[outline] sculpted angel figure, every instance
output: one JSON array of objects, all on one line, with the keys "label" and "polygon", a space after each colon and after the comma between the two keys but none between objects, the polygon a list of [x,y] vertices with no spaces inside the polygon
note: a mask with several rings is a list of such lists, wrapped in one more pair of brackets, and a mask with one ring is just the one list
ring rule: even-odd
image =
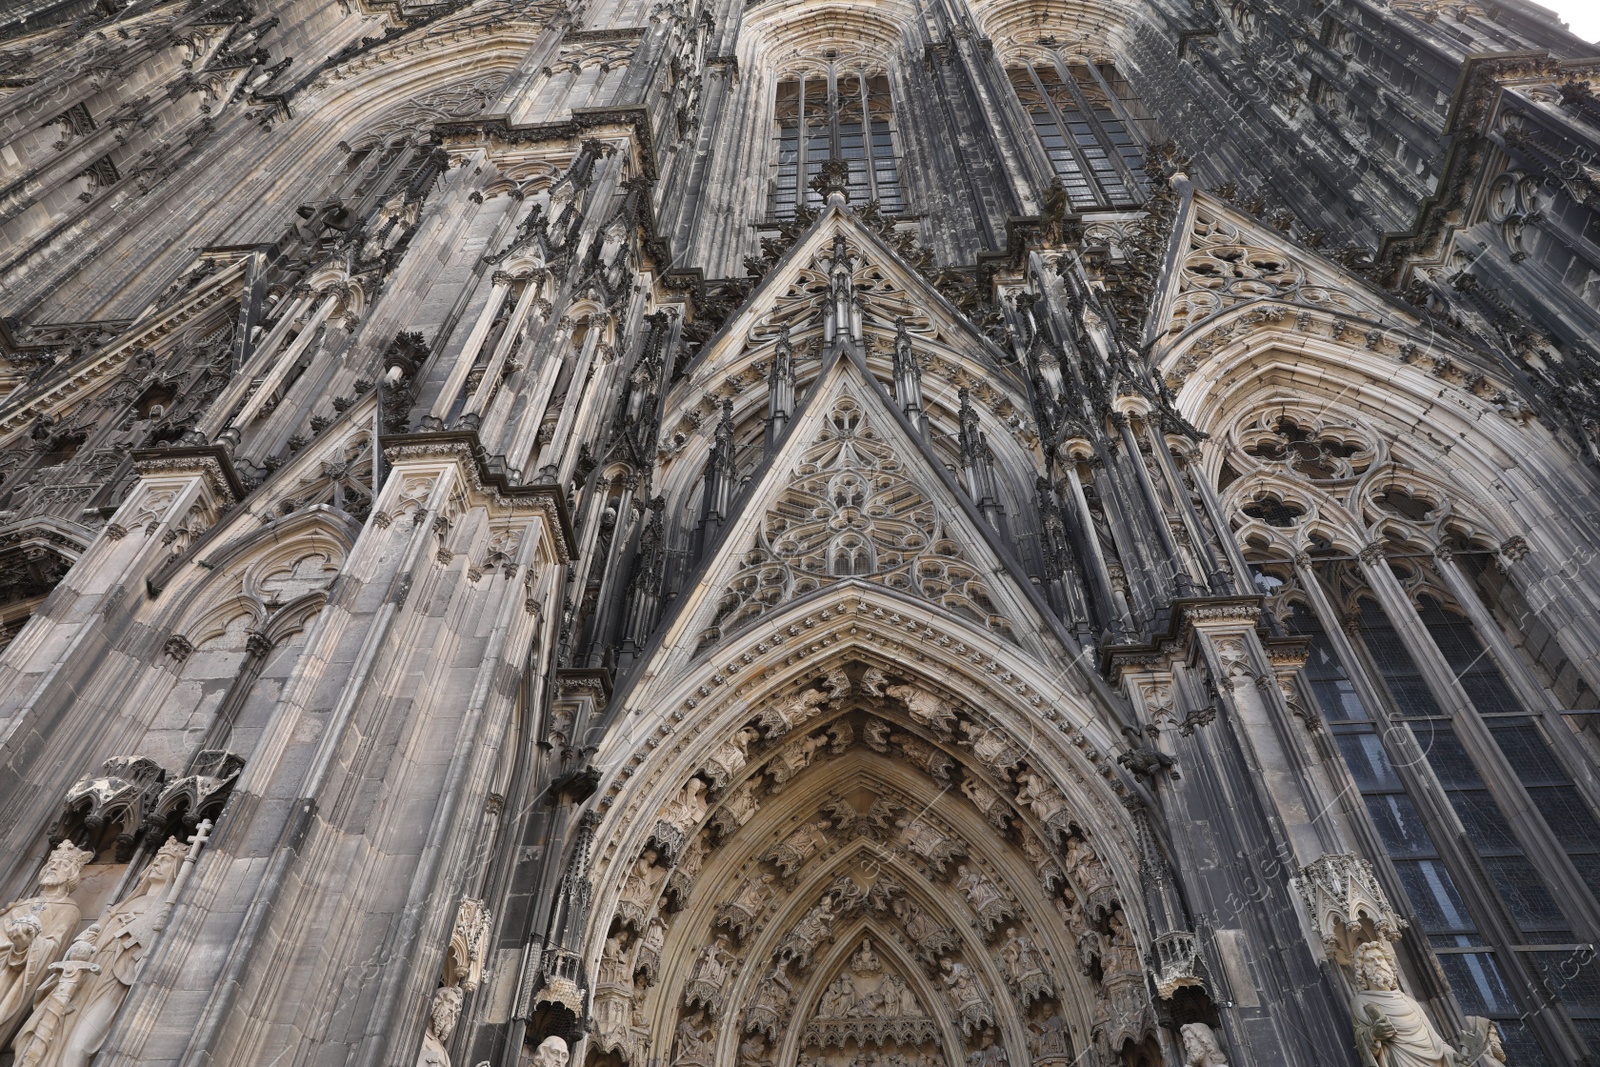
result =
[{"label": "sculpted angel figure", "polygon": [[1050,993],[1052,985],[1043,955],[1028,937],[1021,935],[1013,928],[1007,928],[1006,940],[1001,947],[1001,954],[1006,966],[1007,973],[1024,1004]]},{"label": "sculpted angel figure", "polygon": [[1455,1053],[1434,1028],[1417,1002],[1399,988],[1397,968],[1390,947],[1385,941],[1364,942],[1356,949],[1355,970],[1358,991],[1352,999],[1352,1013],[1358,1051],[1365,1067],[1453,1067],[1456,1061]]},{"label": "sculpted angel figure", "polygon": [[0,915],[0,1041],[11,1032],[17,1022],[30,1011],[35,991],[46,978],[47,968],[61,955],[80,919],[79,908],[69,899],[79,882],[83,865],[94,855],[89,850],[80,850],[70,842],[62,842],[48,857],[40,874],[37,895],[9,904]]},{"label": "sculpted angel figure", "polygon": [[957,1016],[962,1025],[963,1034],[969,1036],[974,1030],[993,1023],[993,1013],[987,997],[980,987],[972,971],[966,965],[946,957],[939,962],[944,975],[944,983]]}]

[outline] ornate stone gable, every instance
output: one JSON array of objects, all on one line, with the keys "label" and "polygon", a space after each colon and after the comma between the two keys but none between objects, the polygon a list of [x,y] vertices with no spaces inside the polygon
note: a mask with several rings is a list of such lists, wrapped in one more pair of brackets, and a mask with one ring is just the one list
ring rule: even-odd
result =
[{"label": "ornate stone gable", "polygon": [[699,651],[796,599],[846,581],[864,581],[932,604],[953,616],[1016,644],[1015,619],[1032,610],[1021,596],[1001,593],[990,576],[999,568],[976,524],[963,515],[945,484],[881,399],[880,388],[851,360],[841,357],[821,378],[799,419],[750,492],[701,582],[701,600],[691,605],[685,618]]},{"label": "ornate stone gable", "polygon": [[958,536],[879,429],[887,417],[875,413],[849,388],[834,396],[813,440],[789,469],[788,488],[769,505],[734,577],[722,586],[709,638],[763,616],[771,607],[850,578],[860,578],[920,597],[1007,638],[1011,628],[993,600],[989,587]]}]

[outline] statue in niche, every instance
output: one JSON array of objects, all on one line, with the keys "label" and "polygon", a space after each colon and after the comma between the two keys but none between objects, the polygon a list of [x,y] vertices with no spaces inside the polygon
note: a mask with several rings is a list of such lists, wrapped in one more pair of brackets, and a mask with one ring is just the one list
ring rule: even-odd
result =
[{"label": "statue in niche", "polygon": [[1004,1067],[1008,1063],[1004,1048],[995,1044],[992,1034],[986,1032],[983,1037],[981,1047],[968,1054],[967,1059],[968,1067]]},{"label": "statue in niche", "polygon": [[779,945],[777,955],[779,959],[796,962],[801,969],[808,966],[815,949],[831,936],[833,924],[837,918],[834,898],[830,895],[825,895],[806,912]]},{"label": "statue in niche", "polygon": [[1399,988],[1397,967],[1389,943],[1382,941],[1363,942],[1355,953],[1355,974],[1358,990],[1351,1003],[1357,1048],[1364,1067],[1453,1067],[1456,1061],[1455,1053],[1434,1028],[1417,1002]]},{"label": "statue in niche", "polygon": [[927,821],[920,818],[907,817],[896,820],[895,825],[900,828],[900,841],[930,864],[936,874],[942,875],[948,861],[966,854],[964,847],[952,837],[937,829]]},{"label": "statue in niche", "polygon": [[749,746],[757,739],[756,731],[747,727],[739,730],[717,748],[708,759],[704,772],[716,789],[724,789],[747,764]]},{"label": "statue in niche", "polygon": [[459,1019],[464,994],[459,986],[442,986],[435,991],[430,1007],[429,1020],[417,1061],[417,1067],[450,1067],[450,1059],[444,1045],[453,1034]]},{"label": "statue in niche", "polygon": [[910,942],[914,946],[919,958],[930,964],[940,953],[955,946],[956,940],[953,931],[940,925],[914,902],[901,898],[896,898],[890,907],[899,920]]},{"label": "statue in niche", "polygon": [[948,781],[955,762],[940,749],[915,736],[901,733],[892,733],[889,740],[898,745],[908,760],[939,781]]},{"label": "statue in niche", "polygon": [[1184,1058],[1184,1067],[1228,1067],[1228,1062],[1218,1043],[1214,1032],[1209,1025],[1202,1023],[1186,1023],[1180,1029],[1180,1037]]},{"label": "statue in niche", "polygon": [[964,964],[946,957],[940,961],[945,987],[964,1036],[970,1036],[974,1031],[993,1024],[994,1020],[992,1007],[971,969]]},{"label": "statue in niche", "polygon": [[774,793],[778,792],[811,764],[817,752],[828,744],[828,736],[823,733],[818,733],[786,747],[769,762],[766,768],[772,779]]},{"label": "statue in niche", "polygon": [[628,957],[631,936],[628,930],[622,929],[607,939],[597,971],[596,978],[597,984],[632,985],[632,970]]},{"label": "statue in niche", "polygon": [[653,985],[657,979],[661,953],[664,943],[667,927],[660,915],[652,917],[640,944],[633,965],[634,976],[642,975],[646,987]]},{"label": "statue in niche", "polygon": [[829,831],[833,829],[831,819],[820,818],[798,828],[770,852],[766,858],[777,866],[785,877],[791,876],[808,859],[827,844]]},{"label": "statue in niche", "polygon": [[1103,912],[1109,911],[1115,902],[1115,885],[1092,845],[1080,837],[1072,837],[1067,842],[1065,859],[1066,871],[1074,886],[1085,894],[1085,914],[1096,918]]},{"label": "statue in niche", "polygon": [[561,1037],[552,1035],[541,1041],[534,1053],[530,1067],[567,1067],[570,1057],[570,1052],[566,1041]]},{"label": "statue in niche", "polygon": [[77,887],[83,866],[94,854],[64,841],[50,853],[39,876],[37,895],[9,904],[0,915],[0,1041],[12,1031],[16,1023],[30,1011],[35,993],[46,976],[48,967],[58,958],[79,921],[80,912],[69,896]]},{"label": "statue in niche", "polygon": [[678,796],[659,810],[654,836],[665,848],[669,862],[676,858],[692,833],[709,811],[709,804],[705,796],[707,784],[698,777],[691,777],[682,788]]},{"label": "statue in niche", "polygon": [[59,1014],[53,1021],[48,1017],[54,1009],[42,1011],[53,986],[69,975],[58,970],[39,987],[42,996],[14,1043],[16,1061],[44,1067],[86,1067],[100,1048],[159,931],[165,915],[166,897],[188,848],[170,837],[141,875],[131,895],[107,909],[93,929],[97,935],[85,942],[87,949],[74,947],[68,950],[75,963],[92,965],[75,968],[72,977],[79,982],[63,1003],[58,1000]]},{"label": "statue in niche", "polygon": [[995,883],[977,868],[963,864],[958,866],[955,887],[963,893],[972,909],[982,923],[985,934],[992,933],[996,925],[1012,915],[1015,910]]},{"label": "statue in niche", "polygon": [[829,698],[827,694],[815,688],[808,688],[786,701],[769,706],[756,718],[756,722],[769,740],[787,733],[795,727],[821,714],[822,706],[827,703]]},{"label": "statue in niche", "polygon": [[738,1046],[737,1059],[738,1067],[768,1067],[771,1061],[766,1038],[761,1033],[754,1033],[745,1037]]},{"label": "statue in niche", "polygon": [[961,731],[966,735],[966,743],[972,746],[974,755],[979,761],[1004,778],[1022,760],[1022,752],[1004,733],[964,720],[961,724]]},{"label": "statue in niche", "polygon": [[710,1065],[713,1056],[714,1029],[701,1011],[685,1015],[678,1022],[675,1033],[675,1048],[673,1064]]},{"label": "statue in niche", "polygon": [[1022,836],[1022,850],[1038,874],[1040,882],[1047,894],[1054,894],[1065,879],[1064,872],[1044,844],[1030,832],[1024,832]]},{"label": "statue in niche", "polygon": [[730,927],[742,942],[748,930],[764,911],[774,895],[773,883],[776,877],[769,872],[744,881],[732,899],[718,911],[714,925]]},{"label": "statue in niche", "polygon": [[901,701],[912,720],[925,727],[944,733],[954,731],[958,718],[956,711],[949,703],[937,695],[914,686],[901,684],[889,686],[886,691],[887,695]]},{"label": "statue in niche", "polygon": [[702,1006],[713,1015],[720,1013],[724,986],[738,961],[730,950],[726,935],[719,934],[712,945],[705,946],[696,961],[684,986],[684,1003],[686,1007]]},{"label": "statue in niche", "polygon": [[1053,984],[1048,973],[1047,965],[1041,952],[1028,937],[1018,934],[1014,928],[1007,928],[1006,940],[1001,947],[1001,956],[1005,964],[1007,974],[1017,992],[1019,1002],[1025,1007],[1034,1000],[1050,995],[1053,991]]},{"label": "statue in niche", "polygon": [[1039,822],[1056,834],[1065,835],[1067,831],[1066,821],[1068,817],[1067,802],[1059,790],[1042,775],[1032,769],[1021,771],[1017,776],[1020,787],[1017,797],[1018,802],[1030,808]]},{"label": "statue in niche", "polygon": [[1116,975],[1138,974],[1142,973],[1139,958],[1139,952],[1132,933],[1121,910],[1113,913],[1109,921],[1110,933],[1104,942],[1102,961],[1102,973],[1108,977]]},{"label": "statue in niche", "polygon": [[986,818],[990,824],[1004,832],[1008,827],[1010,811],[998,793],[968,773],[963,775],[960,786],[962,792]]},{"label": "statue in niche", "polygon": [[625,879],[620,893],[617,914],[622,921],[636,931],[645,930],[647,918],[654,908],[659,880],[662,873],[655,865],[658,854],[655,849],[646,848],[637,860]]},{"label": "statue in niche", "polygon": [[793,1003],[793,986],[786,972],[784,963],[779,963],[757,985],[745,1007],[743,1027],[747,1031],[756,1031],[764,1034],[769,1041],[776,1041],[788,1021],[788,1016]]},{"label": "statue in niche", "polygon": [[1032,1035],[1033,1063],[1037,1065],[1067,1060],[1071,1058],[1071,1047],[1068,1027],[1063,1017],[1057,1012],[1041,1023],[1037,1023]]},{"label": "statue in niche", "polygon": [[731,792],[712,818],[711,824],[716,833],[723,838],[729,837],[749,821],[759,809],[760,802],[756,795],[753,782],[746,782]]}]

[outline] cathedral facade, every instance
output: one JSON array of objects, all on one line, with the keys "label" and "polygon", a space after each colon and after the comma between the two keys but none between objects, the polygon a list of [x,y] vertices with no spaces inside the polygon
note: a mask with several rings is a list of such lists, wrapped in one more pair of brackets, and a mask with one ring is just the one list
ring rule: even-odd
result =
[{"label": "cathedral facade", "polygon": [[14,0],[0,20],[0,918],[0,1067],[443,1067],[1561,1067],[1600,1060],[1600,53],[1524,0]]}]

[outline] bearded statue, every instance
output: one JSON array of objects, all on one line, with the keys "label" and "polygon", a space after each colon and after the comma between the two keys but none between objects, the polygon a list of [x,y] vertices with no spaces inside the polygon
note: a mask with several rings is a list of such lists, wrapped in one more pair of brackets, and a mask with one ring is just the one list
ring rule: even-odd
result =
[{"label": "bearded statue", "polygon": [[417,1062],[417,1067],[450,1067],[450,1059],[444,1045],[453,1034],[460,1017],[464,993],[460,987],[453,985],[437,988],[430,1005],[429,1021]]},{"label": "bearded statue", "polygon": [[1202,1023],[1187,1023],[1180,1027],[1180,1037],[1184,1056],[1183,1063],[1186,1067],[1228,1067],[1228,1060],[1219,1045],[1215,1033],[1209,1025]]},{"label": "bearded statue", "polygon": [[49,855],[39,876],[37,895],[8,905],[0,915],[0,1048],[4,1046],[19,1022],[31,1011],[34,995],[47,974],[47,969],[60,958],[80,919],[79,908],[69,899],[79,882],[82,868],[94,853],[79,849],[70,842],[63,842]]},{"label": "bearded statue", "polygon": [[545,1037],[533,1054],[530,1067],[567,1067],[570,1053],[566,1041],[558,1036]]},{"label": "bearded statue", "polygon": [[1357,1048],[1364,1067],[1452,1067],[1456,1062],[1455,1052],[1438,1034],[1418,1003],[1398,987],[1398,971],[1391,946],[1382,940],[1362,943],[1354,954],[1358,990],[1352,1001],[1352,1012]]}]

